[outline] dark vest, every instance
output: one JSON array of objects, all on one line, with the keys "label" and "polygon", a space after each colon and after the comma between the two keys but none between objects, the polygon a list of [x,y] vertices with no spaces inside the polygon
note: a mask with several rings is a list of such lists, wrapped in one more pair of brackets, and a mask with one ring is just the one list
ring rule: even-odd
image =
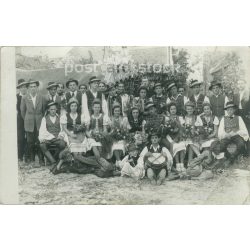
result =
[{"label": "dark vest", "polygon": [[137,122],[135,122],[134,117],[133,119],[132,115],[128,117],[129,125],[130,123],[131,128],[129,132],[143,131],[142,130],[142,124],[143,120],[142,117],[139,116]]},{"label": "dark vest", "polygon": [[76,125],[74,124],[81,125],[81,117],[78,113],[76,120],[75,120],[75,124],[74,123],[72,118],[71,117],[69,113],[66,114],[67,118],[67,128],[69,131],[73,131],[74,127],[74,125]]},{"label": "dark vest", "polygon": [[89,129],[93,130],[96,129],[96,121],[98,124],[98,128],[101,132],[103,129],[103,114],[99,119],[95,119],[91,117],[90,122],[90,124]]},{"label": "dark vest", "polygon": [[194,103],[195,105],[195,107],[194,114],[197,115],[201,114],[203,112],[203,108],[202,106],[204,102],[205,96],[206,95],[200,94],[197,100],[197,103],[194,97],[194,96],[193,94],[190,98],[190,101]]},{"label": "dark vest", "polygon": [[220,95],[217,97],[213,95],[210,98],[211,110],[212,108],[213,115],[218,116],[216,117],[220,118],[224,115],[224,111],[225,97],[224,95]]},{"label": "dark vest", "polygon": [[225,116],[224,119],[224,128],[226,133],[230,133],[231,131],[236,132],[239,130],[239,116],[235,116],[232,118],[231,118],[227,116]]},{"label": "dark vest", "polygon": [[162,153],[162,147],[160,144],[159,147],[156,152],[153,150],[153,146],[151,149],[151,145],[153,144],[149,144],[147,145],[148,151],[148,152],[155,153]]},{"label": "dark vest", "polygon": [[48,132],[52,134],[57,138],[59,133],[60,133],[60,120],[58,116],[56,116],[56,120],[55,123],[52,123],[52,122],[49,117],[49,115],[47,115],[46,118],[46,127]]},{"label": "dark vest", "polygon": [[180,95],[176,98],[178,99],[173,99],[175,98],[171,97],[170,98],[171,101],[176,103],[177,113],[175,114],[179,115],[183,115],[185,114],[184,101],[184,96]]},{"label": "dark vest", "polygon": [[[90,90],[88,90],[87,92],[86,90],[87,100],[88,108],[90,112],[91,113],[93,112],[91,112],[92,110],[92,105],[95,98],[94,96]],[[101,108],[102,106],[102,93],[98,91],[97,93],[97,97],[96,98],[98,98],[101,102]]]},{"label": "dark vest", "polygon": [[[154,103],[158,114],[162,114],[164,111],[165,108],[166,110],[166,96],[162,95],[161,97],[158,97],[155,95],[152,96],[153,103]],[[161,105],[162,104],[165,106],[161,107]]]},{"label": "dark vest", "polygon": [[139,158],[139,154],[135,157],[131,157],[129,154],[128,160],[131,160],[132,158],[132,162],[130,162],[130,165],[133,167],[135,167],[137,164]]}]

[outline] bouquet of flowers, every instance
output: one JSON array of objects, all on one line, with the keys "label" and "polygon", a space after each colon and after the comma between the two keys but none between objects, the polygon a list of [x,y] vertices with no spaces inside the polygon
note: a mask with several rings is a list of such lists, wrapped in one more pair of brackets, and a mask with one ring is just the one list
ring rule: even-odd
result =
[{"label": "bouquet of flowers", "polygon": [[124,130],[117,128],[116,128],[112,130],[111,134],[110,134],[113,139],[118,141],[121,140],[126,140],[127,138],[127,134]]},{"label": "bouquet of flowers", "polygon": [[193,125],[187,124],[185,124],[183,132],[183,138],[186,139],[193,139],[191,140],[196,141],[200,139],[200,132],[199,128]]},{"label": "bouquet of flowers", "polygon": [[179,132],[179,128],[178,124],[175,120],[171,119],[167,119],[169,120],[166,120],[164,124],[161,125],[161,134],[165,135],[169,134],[171,135],[175,135]]},{"label": "bouquet of flowers", "polygon": [[209,138],[207,137],[213,133],[213,129],[210,124],[208,124],[202,127],[203,138],[205,139]]},{"label": "bouquet of flowers", "polygon": [[75,124],[73,126],[73,133],[76,134],[83,132],[83,134],[86,130],[86,129],[85,125],[81,125]]},{"label": "bouquet of flowers", "polygon": [[92,138],[97,142],[102,142],[104,138],[104,136],[101,132],[97,130],[93,130],[91,134]]}]

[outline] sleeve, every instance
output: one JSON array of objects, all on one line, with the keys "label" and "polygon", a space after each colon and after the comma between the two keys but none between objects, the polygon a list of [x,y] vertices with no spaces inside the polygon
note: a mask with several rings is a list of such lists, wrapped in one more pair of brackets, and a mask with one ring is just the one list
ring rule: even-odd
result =
[{"label": "sleeve", "polygon": [[24,96],[23,98],[22,96],[20,108],[21,112],[21,115],[23,119],[25,119],[26,109],[26,105]]},{"label": "sleeve", "polygon": [[168,97],[166,101],[166,105],[169,105],[171,102],[170,98]]},{"label": "sleeve", "polygon": [[123,122],[122,126],[124,130],[130,130],[131,128],[131,126],[130,125],[127,117],[125,117],[123,118]]},{"label": "sleeve", "polygon": [[104,94],[102,94],[102,108],[104,115],[108,116],[108,107],[107,102],[105,98]]},{"label": "sleeve", "polygon": [[184,97],[184,106],[189,100],[189,98],[185,96]]},{"label": "sleeve", "polygon": [[87,97],[86,93],[85,92],[82,96],[82,107],[81,111],[82,109],[82,114],[85,118],[85,120],[90,120],[90,116],[88,108]]},{"label": "sleeve", "polygon": [[185,122],[183,117],[181,116],[179,116],[179,120],[182,127]]},{"label": "sleeve", "polygon": [[123,166],[128,160],[129,155],[128,155],[124,157],[121,162],[121,166],[123,167]]},{"label": "sleeve", "polygon": [[208,97],[206,96],[205,95],[204,102],[206,102],[210,103],[210,101]]},{"label": "sleeve", "polygon": [[103,118],[103,126],[109,126],[111,123],[111,121],[108,115],[104,115]]},{"label": "sleeve", "polygon": [[140,154],[140,156],[138,160],[138,164],[142,165],[143,167],[144,163],[144,158],[147,152],[148,152],[148,148],[146,147],[144,147],[144,148]]},{"label": "sleeve", "polygon": [[163,147],[162,150],[163,153],[167,155],[168,161],[167,165],[168,163],[168,166],[172,166],[173,162],[173,158],[169,151],[166,147]]},{"label": "sleeve", "polygon": [[239,131],[236,133],[239,135],[246,141],[250,138],[249,137],[248,131],[244,122],[242,118],[242,117],[239,116]]},{"label": "sleeve", "polygon": [[64,116],[63,114],[60,118],[60,124],[62,125],[66,125],[67,123],[67,118],[66,113]]},{"label": "sleeve", "polygon": [[218,137],[220,140],[224,138],[225,138],[226,134],[225,130],[224,129],[224,117],[222,117],[222,118],[219,125],[218,133]]},{"label": "sleeve", "polygon": [[203,126],[203,123],[200,117],[201,116],[198,116],[195,123],[195,126]]},{"label": "sleeve", "polygon": [[[229,103],[229,100],[227,96],[225,96],[225,101],[224,106],[225,108],[228,101]],[[225,115],[227,115],[228,114],[226,109],[225,111]]]},{"label": "sleeve", "polygon": [[217,126],[219,126],[219,120],[217,116],[215,116],[214,119],[213,124]]},{"label": "sleeve", "polygon": [[41,142],[43,140],[50,140],[54,138],[54,135],[53,135],[47,131],[46,125],[46,121],[45,117],[43,117],[41,123],[41,125],[39,131],[39,141]]}]

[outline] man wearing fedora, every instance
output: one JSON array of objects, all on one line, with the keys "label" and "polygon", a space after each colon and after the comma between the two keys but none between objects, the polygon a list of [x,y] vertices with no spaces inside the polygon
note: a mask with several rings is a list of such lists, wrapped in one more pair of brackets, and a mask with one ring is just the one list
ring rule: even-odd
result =
[{"label": "man wearing fedora", "polygon": [[99,99],[101,102],[101,108],[102,112],[106,115],[108,115],[107,103],[103,94],[98,89],[98,85],[100,81],[96,76],[94,76],[89,79],[89,90],[86,91],[82,96],[82,101],[81,99],[82,107],[82,114],[85,118],[85,120],[89,120],[92,113],[92,106],[93,102],[95,99]]},{"label": "man wearing fedora", "polygon": [[[27,85],[26,87],[27,81],[26,83],[24,79],[19,79],[18,82],[17,88],[19,91],[20,92],[16,95],[17,99],[17,103],[16,107],[17,111],[17,129],[18,155],[18,159],[19,161],[23,161],[24,156],[28,156],[24,153],[27,153],[27,142],[24,127],[24,122],[23,118],[21,114],[21,109],[20,109],[22,97],[26,95],[27,93]],[[26,158],[25,161],[27,160]]]},{"label": "man wearing fedora", "polygon": [[[223,116],[220,122],[219,128],[218,131],[218,136],[220,140],[220,143],[221,151],[226,154],[226,156],[230,163],[233,163],[237,156],[245,152],[245,142],[249,140],[249,135],[245,124],[243,120],[240,116],[235,115],[235,113],[237,106],[231,101],[226,103],[225,110],[227,111],[225,116]],[[227,147],[231,144],[235,144],[236,145],[236,149],[234,152],[230,153],[227,151]]]},{"label": "man wearing fedora", "polygon": [[225,108],[225,105],[228,101],[227,97],[222,93],[222,85],[220,82],[216,81],[212,81],[209,87],[209,90],[212,91],[212,94],[209,99],[210,99],[210,102],[213,115],[217,116],[219,119],[220,120],[225,113],[224,106]]},{"label": "man wearing fedora", "polygon": [[167,90],[169,93],[169,97],[167,99],[167,105],[168,105],[173,102],[176,103],[177,112],[176,114],[180,116],[185,114],[185,105],[188,101],[188,99],[187,97],[183,95],[178,93],[178,91],[176,83],[173,82],[168,85]]},{"label": "man wearing fedora", "polygon": [[197,80],[192,80],[190,84],[190,87],[192,91],[192,94],[189,99],[193,104],[194,102],[195,107],[194,114],[196,115],[200,115],[203,111],[203,106],[202,106],[204,102],[210,102],[208,97],[201,93],[201,85],[202,83]]},{"label": "man wearing fedora", "polygon": [[49,82],[47,87],[48,93],[45,97],[45,107],[47,106],[49,102],[53,102],[57,103],[57,113],[60,114],[61,100],[60,96],[57,93],[58,83],[54,82]]},{"label": "man wearing fedora", "polygon": [[27,137],[28,154],[32,164],[36,167],[38,167],[35,162],[35,155],[37,152],[39,159],[39,166],[44,165],[44,161],[42,153],[40,149],[38,137],[41,121],[44,115],[45,109],[45,102],[43,96],[40,94],[38,92],[39,81],[30,80],[27,84],[28,89],[29,93],[24,96],[21,101],[21,114],[24,121],[24,126]]},{"label": "man wearing fedora", "polygon": [[67,103],[68,103],[71,98],[73,97],[77,99],[79,106],[80,107],[81,107],[82,99],[82,95],[81,91],[77,90],[79,83],[77,80],[70,78],[72,79],[70,79],[66,82],[66,86],[68,89],[69,90],[65,95]]},{"label": "man wearing fedora", "polygon": [[164,94],[163,96],[163,91],[162,84],[160,83],[156,83],[154,86],[154,90],[155,94],[152,97],[153,102],[156,108],[157,113],[159,114],[163,114],[166,110],[166,102],[167,98]]},{"label": "man wearing fedora", "polygon": [[[59,114],[58,116],[57,111],[58,103],[57,103],[53,101],[49,101],[47,104],[47,110],[48,114],[42,118],[41,125],[39,131],[39,135],[40,147],[42,151],[45,156],[50,162],[52,166],[56,163],[56,156],[58,156],[60,152],[64,149],[66,145],[61,135],[62,127],[61,129]],[[55,152],[53,156],[50,151],[50,147],[54,147],[56,152]]]}]

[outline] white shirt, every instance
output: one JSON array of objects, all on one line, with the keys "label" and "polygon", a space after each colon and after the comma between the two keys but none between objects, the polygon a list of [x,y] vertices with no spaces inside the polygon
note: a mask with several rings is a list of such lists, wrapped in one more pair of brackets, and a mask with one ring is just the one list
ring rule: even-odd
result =
[{"label": "white shirt", "polygon": [[[84,118],[85,122],[91,121],[90,120],[90,112],[88,108],[88,104],[87,95],[85,92],[82,96],[82,115]],[[107,103],[103,94],[102,95],[102,110],[104,115],[108,116],[108,107]],[[96,91],[95,93],[90,90],[94,97],[96,98],[98,93]]]},{"label": "white shirt", "polygon": [[[46,125],[46,117],[43,117],[41,123],[41,125],[39,131],[39,140],[40,142],[44,140],[51,140],[56,137],[52,134],[48,132]],[[56,119],[58,115],[57,115],[53,117],[51,116],[49,116],[50,119],[52,123],[55,123],[56,121]],[[62,130],[61,125],[60,126],[60,131],[61,131],[58,136],[61,134]]]},{"label": "white shirt", "polygon": [[[249,137],[248,131],[244,122],[242,118],[239,115],[239,130],[235,133],[239,135],[246,141],[250,138]],[[224,117],[221,118],[223,119],[221,119],[218,131],[218,136],[220,140],[225,138],[226,136],[230,134],[231,133],[226,133],[225,128],[224,121]],[[224,115],[227,116],[229,115]]]},{"label": "white shirt", "polygon": [[[210,103],[210,101],[208,97],[206,96],[205,95],[204,102],[206,102]],[[196,95],[194,95],[194,98],[197,103],[198,97],[199,99],[200,94]]]},{"label": "white shirt", "polygon": [[31,99],[33,103],[34,109],[36,105],[36,101],[37,93],[34,97],[31,95],[30,94],[31,98]]},{"label": "white shirt", "polygon": [[[175,102],[179,96],[181,96],[179,93],[176,98],[172,96],[170,99],[168,96],[166,103],[168,105],[172,102],[172,98]],[[185,96],[183,96],[184,98],[184,106],[189,100],[189,98]]]},{"label": "white shirt", "polygon": [[[168,159],[167,164],[167,166],[170,168],[171,167],[173,163],[173,159],[172,156],[169,151],[166,147],[162,147],[162,153],[165,153],[166,154]],[[144,148],[140,154],[140,156],[138,160],[138,164],[144,164],[144,158],[146,154],[147,152],[148,154],[148,147],[144,147]],[[160,147],[159,144],[157,148],[154,148],[151,144],[150,148],[151,148],[151,146],[156,153],[157,149],[161,148]]]}]

